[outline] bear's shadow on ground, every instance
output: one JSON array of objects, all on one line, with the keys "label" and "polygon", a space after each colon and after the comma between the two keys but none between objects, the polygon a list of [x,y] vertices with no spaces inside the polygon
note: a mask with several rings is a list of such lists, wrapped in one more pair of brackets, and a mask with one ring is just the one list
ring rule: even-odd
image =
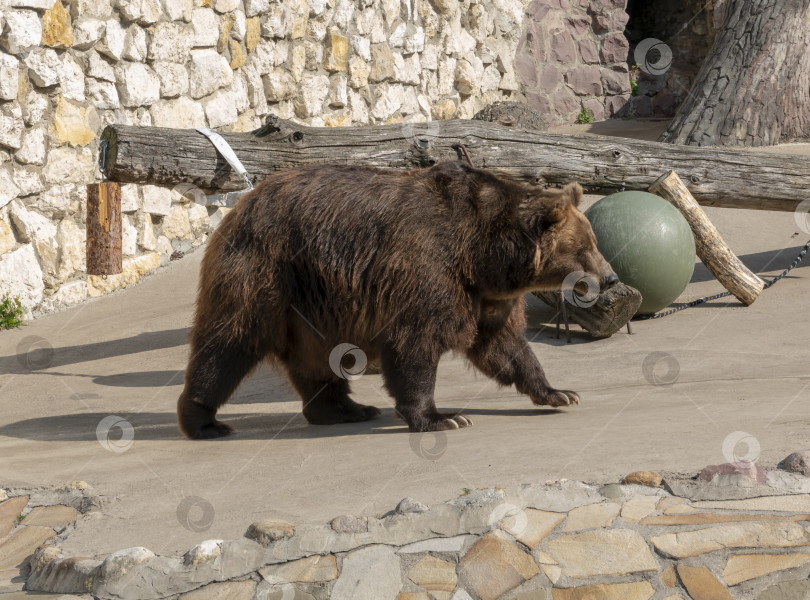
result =
[{"label": "bear's shadow on ground", "polygon": [[[134,429],[134,441],[180,441],[197,444],[204,443],[200,441],[188,442],[179,432],[175,414],[167,412],[118,412],[114,415],[120,418],[119,425],[98,430],[101,421],[112,415],[106,411],[32,418],[0,426],[0,436],[43,442],[90,442],[103,443],[108,439],[114,444],[121,439],[123,429]],[[309,425],[300,412],[294,413],[287,412],[268,414],[233,413],[220,415],[222,420],[235,428],[234,434],[212,441],[222,443],[231,440],[308,439],[374,434],[409,433],[405,424],[395,416],[392,408],[382,408],[382,415],[369,421],[358,423],[345,423],[327,426]],[[520,409],[455,408],[443,406],[439,409],[446,413],[462,410],[464,414],[511,417],[536,416],[550,416],[565,412],[558,409],[531,407]]]}]

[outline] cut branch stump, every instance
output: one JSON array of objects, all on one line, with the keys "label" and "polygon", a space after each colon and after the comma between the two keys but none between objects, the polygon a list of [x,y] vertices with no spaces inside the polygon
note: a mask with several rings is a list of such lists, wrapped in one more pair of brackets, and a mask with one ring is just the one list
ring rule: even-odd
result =
[{"label": "cut branch stump", "polygon": [[679,176],[673,171],[661,177],[650,187],[650,191],[660,195],[676,207],[683,215],[691,227],[695,241],[697,255],[707,268],[723,285],[730,292],[747,306],[753,303],[764,288],[764,281],[748,269],[730,249],[724,241],[715,227],[690,193]]}]

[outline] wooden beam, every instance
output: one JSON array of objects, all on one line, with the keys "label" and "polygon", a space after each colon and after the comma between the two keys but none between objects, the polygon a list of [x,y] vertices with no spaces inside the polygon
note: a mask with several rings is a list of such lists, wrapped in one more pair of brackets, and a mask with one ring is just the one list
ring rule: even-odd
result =
[{"label": "wooden beam", "polygon": [[[591,135],[558,135],[528,131],[477,120],[433,121],[429,123],[337,128],[306,127],[271,116],[264,127],[250,133],[222,133],[257,183],[276,170],[308,163],[360,164],[399,169],[426,167],[441,161],[460,158],[451,145],[462,143],[468,150],[475,165],[511,179],[554,184],[578,182],[592,191],[647,190],[663,173],[680,172],[694,198],[702,205],[765,210],[793,211],[805,197],[810,178],[810,158],[719,148],[705,148]],[[110,181],[171,186],[186,182],[210,193],[240,190],[245,185],[202,134],[189,130],[111,125],[101,135],[108,142],[105,175]]]},{"label": "wooden beam", "polygon": [[724,241],[717,230],[697,203],[679,176],[674,171],[662,176],[651,186],[650,191],[660,195],[676,207],[689,223],[694,236],[697,255],[715,277],[737,298],[748,307],[753,303],[764,288],[765,282],[749,270],[730,249]]}]

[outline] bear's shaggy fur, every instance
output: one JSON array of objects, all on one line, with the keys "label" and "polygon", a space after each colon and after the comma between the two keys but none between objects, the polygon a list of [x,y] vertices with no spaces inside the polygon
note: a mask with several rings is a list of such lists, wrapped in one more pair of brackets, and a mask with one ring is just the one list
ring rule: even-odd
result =
[{"label": "bear's shaggy fur", "polygon": [[214,417],[244,377],[265,358],[283,366],[303,401],[303,414],[310,423],[327,424],[368,420],[381,411],[350,400],[349,380],[329,359],[338,344],[351,344],[361,349],[369,361],[380,358],[386,387],[396,402],[396,412],[414,432],[452,429],[472,425],[464,415],[438,413],[433,397],[437,366],[440,356],[451,350],[464,352],[474,366],[503,385],[514,385],[537,405],[559,406],[579,403],[576,392],[552,389],[525,337],[524,294],[529,291],[558,289],[568,274],[579,270],[597,278],[602,286],[618,280],[599,251],[588,221],[577,208],[582,192],[576,183],[555,191],[509,182],[459,162],[447,162],[425,170],[402,172],[351,166],[305,166],[273,174],[240,202],[224,219],[205,251],[184,391],[177,402],[180,428],[188,438],[211,438],[227,435],[232,429]]}]

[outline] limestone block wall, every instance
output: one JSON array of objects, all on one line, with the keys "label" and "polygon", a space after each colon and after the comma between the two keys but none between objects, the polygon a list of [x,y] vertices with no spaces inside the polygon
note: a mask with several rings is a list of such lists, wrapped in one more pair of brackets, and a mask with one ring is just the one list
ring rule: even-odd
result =
[{"label": "limestone block wall", "polygon": [[550,122],[573,122],[582,102],[600,118],[613,113],[629,88],[625,57],[623,0],[0,0],[0,292],[19,295],[30,317],[124,287],[205,242],[225,212],[185,186],[174,190],[150,186],[123,185],[123,274],[102,279],[85,273],[86,184],[98,181],[98,135],[108,123],[183,128],[204,126],[225,131],[251,131],[269,112],[313,126],[424,122],[434,119],[469,118],[481,108],[497,100],[524,100],[545,112]]}]

